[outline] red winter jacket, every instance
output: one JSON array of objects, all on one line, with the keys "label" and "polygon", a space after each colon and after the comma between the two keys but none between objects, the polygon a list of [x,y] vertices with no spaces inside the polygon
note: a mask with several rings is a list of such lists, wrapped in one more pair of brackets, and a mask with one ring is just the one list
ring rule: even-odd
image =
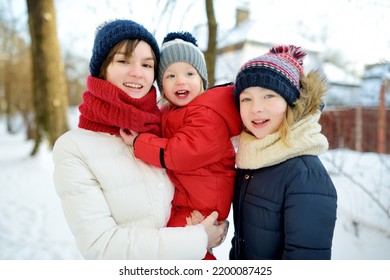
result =
[{"label": "red winter jacket", "polygon": [[[136,157],[152,165],[165,168],[176,188],[174,198],[172,202],[173,212],[169,226],[182,226],[186,224],[185,218],[193,210],[198,210],[206,216],[216,209],[219,214],[219,220],[225,220],[229,213],[233,195],[235,173],[235,150],[230,138],[238,135],[242,129],[241,120],[233,99],[233,86],[217,86],[206,91],[185,106],[169,108],[162,116],[162,139],[150,133],[143,133],[138,136],[134,144],[134,152]],[[180,217],[175,219],[176,213]]]}]

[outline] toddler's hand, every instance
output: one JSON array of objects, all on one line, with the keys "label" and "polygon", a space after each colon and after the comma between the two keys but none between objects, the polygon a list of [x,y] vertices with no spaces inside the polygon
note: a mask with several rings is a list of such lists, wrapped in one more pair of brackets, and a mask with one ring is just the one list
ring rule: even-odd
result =
[{"label": "toddler's hand", "polygon": [[191,216],[187,217],[186,218],[187,225],[196,225],[200,223],[204,220],[205,217],[197,210],[193,210],[191,213]]},{"label": "toddler's hand", "polygon": [[120,128],[120,131],[119,131],[122,138],[127,145],[133,146],[135,138],[139,135],[139,133],[132,130],[131,130]]}]

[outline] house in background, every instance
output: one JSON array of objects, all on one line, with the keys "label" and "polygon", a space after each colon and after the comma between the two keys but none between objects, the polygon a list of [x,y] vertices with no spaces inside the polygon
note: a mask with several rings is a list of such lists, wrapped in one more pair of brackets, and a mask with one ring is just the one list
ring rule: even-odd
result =
[{"label": "house in background", "polygon": [[236,11],[236,22],[234,27],[229,30],[219,31],[218,40],[218,55],[216,61],[216,72],[215,74],[216,84],[234,81],[237,73],[242,65],[250,59],[268,52],[270,48],[276,45],[293,44],[302,47],[308,54],[305,58],[305,71],[320,68],[320,61],[319,56],[323,49],[318,45],[300,36],[293,30],[286,30],[286,25],[278,25],[278,23],[272,23],[272,25],[256,20],[251,19],[248,10],[244,8],[238,8]]},{"label": "house in background", "polygon": [[330,63],[322,63],[321,68],[322,72],[326,75],[328,83],[328,90],[324,99],[327,108],[342,107],[353,107],[361,105],[361,79],[349,73],[345,70],[334,64]]},{"label": "house in background", "polygon": [[384,86],[384,97],[385,107],[390,107],[390,61],[385,63],[381,63],[369,65],[365,66],[365,72],[362,79],[362,96],[361,101],[363,106],[370,107],[376,107],[380,105],[381,93],[381,87]]}]

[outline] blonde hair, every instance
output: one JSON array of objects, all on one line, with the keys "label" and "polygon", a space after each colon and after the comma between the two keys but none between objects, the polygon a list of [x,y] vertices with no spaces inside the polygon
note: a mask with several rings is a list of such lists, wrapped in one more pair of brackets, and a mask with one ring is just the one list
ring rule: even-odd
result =
[{"label": "blonde hair", "polygon": [[299,121],[304,118],[315,113],[320,109],[323,102],[323,99],[327,90],[327,81],[326,77],[317,71],[311,71],[306,75],[302,75],[300,78],[301,89],[300,90],[300,97],[297,99],[292,107],[288,106],[286,112],[285,118],[281,125],[279,130],[281,135],[281,139],[283,143],[287,146],[289,146],[288,142],[289,138],[290,131],[292,126]]}]

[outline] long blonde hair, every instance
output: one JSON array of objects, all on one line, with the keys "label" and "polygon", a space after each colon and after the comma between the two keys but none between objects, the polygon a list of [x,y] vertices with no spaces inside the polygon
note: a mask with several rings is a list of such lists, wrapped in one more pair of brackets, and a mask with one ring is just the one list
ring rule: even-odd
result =
[{"label": "long blonde hair", "polygon": [[307,116],[312,115],[320,110],[323,103],[323,99],[327,90],[327,78],[318,71],[311,71],[306,75],[300,76],[300,83],[301,87],[300,92],[300,97],[295,101],[294,106],[288,106],[286,112],[286,116],[280,128],[281,138],[282,142],[288,147],[289,134],[292,126],[299,121]]}]

